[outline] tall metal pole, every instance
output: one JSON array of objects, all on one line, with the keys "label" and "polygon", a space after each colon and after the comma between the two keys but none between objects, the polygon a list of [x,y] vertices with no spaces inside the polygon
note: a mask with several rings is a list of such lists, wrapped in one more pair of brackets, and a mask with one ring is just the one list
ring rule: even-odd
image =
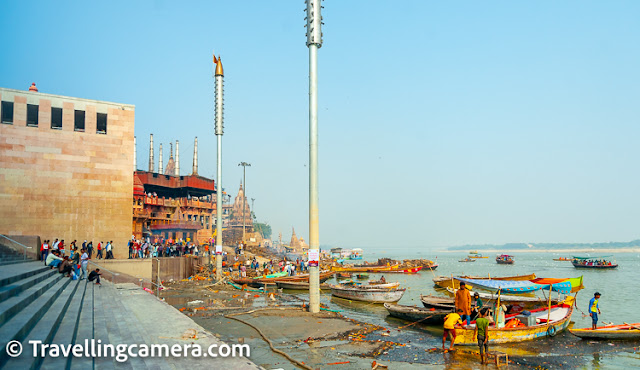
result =
[{"label": "tall metal pole", "polygon": [[309,263],[309,312],[316,313],[320,311],[319,300],[320,300],[319,287],[319,209],[318,182],[318,108],[317,85],[318,80],[317,73],[317,51],[322,45],[322,36],[321,27],[322,23],[321,10],[321,0],[306,0],[306,11],[307,45],[309,49],[309,235],[310,243],[308,255]]},{"label": "tall metal pole", "polygon": [[[213,59],[215,71],[214,75],[215,81],[215,133],[217,137],[217,167],[216,200],[216,244],[215,248],[216,260],[216,280],[220,281],[222,278],[222,219],[223,208],[222,201],[223,195],[221,178],[222,174],[221,164],[222,150],[222,138],[224,126],[223,121],[223,69],[220,57],[216,58],[213,54]],[[209,255],[209,262],[211,265],[211,252]]]},{"label": "tall metal pole", "polygon": [[243,247],[244,249],[245,239],[245,227],[246,221],[245,223],[246,209],[246,168],[247,166],[251,166],[252,165],[246,162],[242,162],[237,166],[242,166],[243,168],[243,190],[244,188],[243,195],[243,211],[242,209],[243,217],[243,234],[242,241]]}]

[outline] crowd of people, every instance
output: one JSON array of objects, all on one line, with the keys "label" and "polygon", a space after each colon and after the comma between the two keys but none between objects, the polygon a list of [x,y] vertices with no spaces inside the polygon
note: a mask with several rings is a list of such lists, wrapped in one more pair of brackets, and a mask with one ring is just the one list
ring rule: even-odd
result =
[{"label": "crowd of people", "polygon": [[[63,256],[67,255],[67,251],[71,256],[71,252],[78,250],[77,241],[73,240],[67,247],[63,238],[61,241],[56,238],[52,244],[49,239],[41,243],[40,252],[41,260],[46,260],[49,254],[53,253],[54,251],[58,251]],[[113,259],[113,242],[109,241],[106,245],[101,240],[97,245],[95,249],[97,259]],[[85,240],[84,241],[81,246],[81,250],[85,250],[89,258],[93,258],[94,249],[93,242]]]},{"label": "crowd of people", "polygon": [[140,259],[156,257],[180,257],[186,255],[190,255],[199,256],[202,248],[204,257],[208,255],[209,247],[208,245],[200,246],[189,241],[178,240],[176,241],[170,240],[151,243],[148,237],[146,240],[139,240],[132,238],[128,243],[128,259]]}]

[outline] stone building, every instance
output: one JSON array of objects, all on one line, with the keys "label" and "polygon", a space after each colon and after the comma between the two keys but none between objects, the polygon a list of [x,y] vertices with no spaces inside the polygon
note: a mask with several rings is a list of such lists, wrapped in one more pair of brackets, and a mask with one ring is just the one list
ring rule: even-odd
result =
[{"label": "stone building", "polygon": [[229,223],[231,228],[238,229],[242,232],[243,224],[247,233],[253,232],[253,222],[249,205],[241,183],[237,196],[235,198],[231,211],[231,215]]},{"label": "stone building", "polygon": [[292,226],[292,236],[290,241],[289,246],[290,251],[302,253],[307,251],[309,247],[307,243],[306,244],[303,238],[298,239],[298,238],[295,232],[295,230]]},{"label": "stone building", "polygon": [[33,84],[29,91],[0,88],[0,233],[8,235],[36,235],[44,239],[65,239],[66,245],[73,240],[91,240],[95,243],[113,240],[115,258],[128,256],[126,244],[131,235],[131,229],[134,158],[134,123],[135,107],[131,105],[41,93]]}]

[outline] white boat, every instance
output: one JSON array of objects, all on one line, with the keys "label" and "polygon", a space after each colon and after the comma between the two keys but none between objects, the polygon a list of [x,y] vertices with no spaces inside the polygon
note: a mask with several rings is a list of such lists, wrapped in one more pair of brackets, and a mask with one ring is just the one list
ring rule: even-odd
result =
[{"label": "white boat", "polygon": [[387,302],[396,302],[401,299],[406,289],[402,288],[378,288],[376,287],[372,288],[350,287],[339,285],[331,285],[331,292],[333,296],[346,299],[353,300],[382,303]]}]

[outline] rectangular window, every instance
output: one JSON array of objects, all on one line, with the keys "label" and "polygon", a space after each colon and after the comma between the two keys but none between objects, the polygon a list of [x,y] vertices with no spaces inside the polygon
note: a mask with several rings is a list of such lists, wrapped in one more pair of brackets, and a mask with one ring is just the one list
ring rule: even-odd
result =
[{"label": "rectangular window", "polygon": [[74,131],[84,132],[85,128],[85,111],[79,110],[75,110],[74,119]]},{"label": "rectangular window", "polygon": [[38,121],[39,105],[27,104],[27,126],[33,127],[37,127],[38,125]]},{"label": "rectangular window", "polygon": [[103,113],[97,113],[97,133],[100,134],[107,134],[107,114]]},{"label": "rectangular window", "polygon": [[2,101],[1,104],[1,122],[7,124],[12,124],[13,122],[13,116],[14,102]]},{"label": "rectangular window", "polygon": [[62,124],[63,110],[62,108],[58,108],[52,107],[51,110],[51,128],[54,129],[61,130],[62,128]]}]

